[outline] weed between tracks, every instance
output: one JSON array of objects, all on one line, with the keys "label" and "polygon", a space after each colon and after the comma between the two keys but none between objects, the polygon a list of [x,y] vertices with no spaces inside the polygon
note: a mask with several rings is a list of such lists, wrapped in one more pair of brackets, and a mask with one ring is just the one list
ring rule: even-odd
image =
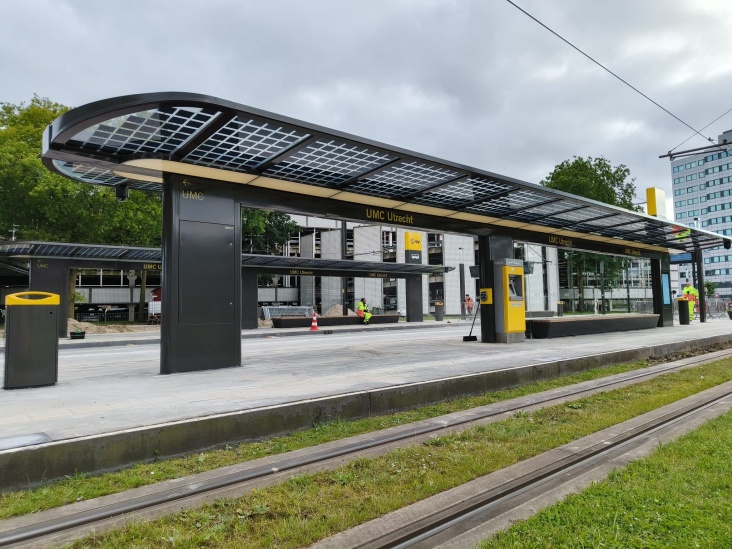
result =
[{"label": "weed between tracks", "polygon": [[[731,359],[660,377],[640,384],[533,412],[516,414],[510,419],[437,438],[372,459],[358,459],[336,470],[294,477],[282,484],[252,492],[240,498],[225,500],[146,523],[134,524],[121,530],[79,541],[73,547],[156,547],[162,544],[180,547],[299,547],[504,467],[732,379]],[[522,547],[548,547],[563,546],[539,541],[536,545],[520,543]],[[728,516],[713,515],[707,521],[727,520]],[[602,546],[593,544],[578,544],[573,539],[569,546]],[[682,484],[688,480],[680,473],[675,482]],[[146,465],[148,471],[156,471],[158,465]],[[714,491],[723,495],[722,486],[716,486]],[[631,497],[626,505],[636,505]]]}]

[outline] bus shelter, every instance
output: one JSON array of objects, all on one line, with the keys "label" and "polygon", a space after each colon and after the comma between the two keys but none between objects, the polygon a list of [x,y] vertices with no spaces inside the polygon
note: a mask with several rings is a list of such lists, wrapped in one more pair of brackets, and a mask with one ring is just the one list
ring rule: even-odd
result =
[{"label": "bus shelter", "polygon": [[[31,291],[45,291],[59,295],[62,305],[68,302],[68,278],[70,269],[140,270],[157,271],[161,269],[162,250],[155,248],[111,246],[63,243],[13,241],[0,245],[0,257],[28,261],[29,287]],[[258,328],[257,315],[257,276],[263,274],[274,274],[296,276],[322,276],[362,278],[401,278],[414,281],[425,275],[432,275],[446,272],[453,268],[444,266],[387,262],[359,261],[241,254],[241,329],[254,329]],[[413,293],[407,295],[408,318],[421,319],[423,314],[421,296],[413,291],[419,289],[419,283],[410,284]],[[69,322],[65,314],[59,318],[59,337],[65,337]],[[206,291],[200,292],[204,302],[214,289],[205,283]],[[200,303],[193,304],[200,307]]]}]

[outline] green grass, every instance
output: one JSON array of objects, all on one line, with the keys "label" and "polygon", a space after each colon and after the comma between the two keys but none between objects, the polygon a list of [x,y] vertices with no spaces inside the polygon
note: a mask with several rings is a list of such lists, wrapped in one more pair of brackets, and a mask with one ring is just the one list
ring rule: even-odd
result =
[{"label": "green grass", "polygon": [[573,375],[474,397],[468,397],[387,416],[379,416],[352,421],[339,421],[316,425],[310,429],[260,442],[245,443],[174,459],[159,460],[152,464],[142,463],[120,471],[96,476],[81,474],[74,475],[38,488],[0,494],[0,518],[23,515],[68,504],[77,501],[103,496],[154,483],[299,449],[374,431],[523,396],[646,367],[650,363],[642,361],[599,368]]},{"label": "green grass", "polygon": [[[162,544],[180,547],[293,548],[302,546],[476,478],[732,379],[732,361],[727,360],[663,376],[643,383],[530,413],[519,413],[507,420],[472,428],[464,432],[433,439],[426,443],[404,448],[373,459],[358,459],[338,470],[297,476],[282,484],[254,491],[240,498],[223,500],[199,508],[145,523],[137,523],[123,529],[77,542],[73,547],[156,547]],[[723,494],[721,485],[694,488],[707,494]],[[725,514],[707,516],[707,522],[729,524]],[[157,468],[150,464],[147,468],[153,472]],[[592,548],[597,545],[572,545]]]},{"label": "green grass", "polygon": [[584,548],[591,547],[639,549],[664,548],[732,548],[732,505],[729,500],[732,489],[732,414],[728,413],[673,443],[660,447],[654,454],[621,470],[614,471],[607,480],[542,511],[530,519],[519,523],[480,545],[480,549],[526,548]]}]

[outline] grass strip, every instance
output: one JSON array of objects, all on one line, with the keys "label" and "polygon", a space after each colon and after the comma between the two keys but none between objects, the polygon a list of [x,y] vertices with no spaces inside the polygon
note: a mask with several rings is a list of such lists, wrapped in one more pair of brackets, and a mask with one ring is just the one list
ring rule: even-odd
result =
[{"label": "grass strip", "polygon": [[732,547],[732,506],[729,501],[732,490],[732,413],[727,413],[673,442],[663,446],[645,459],[632,463],[625,469],[613,471],[606,480],[543,510],[531,518],[520,522],[481,544],[480,549],[527,548],[584,548],[593,547],[635,549],[700,548]]},{"label": "grass strip", "polygon": [[75,542],[74,547],[156,547],[164,543],[178,547],[285,548],[300,547],[502,468],[732,379],[731,359],[663,376],[643,383],[528,413],[518,413],[508,420],[474,427],[463,432],[432,439],[426,443],[404,448],[373,459],[358,459],[336,470],[297,476],[284,483],[250,493],[240,498],[223,500],[149,522],[134,523],[125,528]]},{"label": "grass strip", "polygon": [[0,493],[0,518],[24,515],[85,500],[121,492],[134,488],[283,453],[361,434],[515,398],[647,367],[648,361],[636,362],[593,369],[573,375],[473,397],[468,397],[394,414],[351,421],[338,421],[316,425],[312,428],[295,433],[258,442],[246,443],[189,455],[179,458],[154,461],[154,467],[149,463],[141,463],[120,471],[99,475],[77,474],[34,489]]}]

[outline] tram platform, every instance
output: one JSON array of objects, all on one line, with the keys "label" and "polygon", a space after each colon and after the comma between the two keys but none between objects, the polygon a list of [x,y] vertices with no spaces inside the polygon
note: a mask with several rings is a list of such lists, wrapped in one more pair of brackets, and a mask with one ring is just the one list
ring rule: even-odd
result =
[{"label": "tram platform", "polygon": [[159,333],[88,334],[86,340],[60,340],[58,383],[54,386],[0,391],[0,489],[31,485],[77,472],[111,470],[128,464],[246,440],[256,440],[338,418],[348,419],[390,412],[438,401],[577,372],[589,368],[732,342],[732,320],[719,318],[683,326],[552,339],[535,339],[513,344],[463,342],[471,327],[467,320],[367,326],[336,326],[316,331],[301,328],[242,331],[242,367],[167,375],[159,375]]}]

